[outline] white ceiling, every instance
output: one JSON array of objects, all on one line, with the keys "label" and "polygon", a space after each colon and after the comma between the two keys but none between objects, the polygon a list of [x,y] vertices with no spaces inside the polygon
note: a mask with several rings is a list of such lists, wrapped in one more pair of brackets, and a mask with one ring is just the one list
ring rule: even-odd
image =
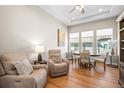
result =
[{"label": "white ceiling", "polygon": [[[75,7],[74,5],[40,5],[39,7],[41,8],[49,14],[51,15],[60,21],[68,26],[75,25],[77,24],[89,22],[99,20],[105,19],[113,17],[118,17],[116,16],[120,15],[121,12],[124,11],[124,5],[85,5],[84,7],[85,13],[83,14],[79,13],[81,12],[76,11],[76,10],[71,13],[69,11]],[[97,10],[101,9],[104,10],[100,12]]]}]

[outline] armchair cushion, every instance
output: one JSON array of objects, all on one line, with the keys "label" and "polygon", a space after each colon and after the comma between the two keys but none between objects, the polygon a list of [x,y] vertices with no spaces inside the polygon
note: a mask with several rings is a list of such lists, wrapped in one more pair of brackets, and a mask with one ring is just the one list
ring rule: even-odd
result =
[{"label": "armchair cushion", "polygon": [[66,66],[68,66],[66,62],[62,62],[58,64],[54,64],[54,73],[59,73],[66,72],[68,70],[65,68],[69,68]]},{"label": "armchair cushion", "polygon": [[19,61],[14,62],[14,66],[15,66],[19,75],[29,75],[33,70],[33,68],[29,61],[26,59],[22,60],[21,62]]}]

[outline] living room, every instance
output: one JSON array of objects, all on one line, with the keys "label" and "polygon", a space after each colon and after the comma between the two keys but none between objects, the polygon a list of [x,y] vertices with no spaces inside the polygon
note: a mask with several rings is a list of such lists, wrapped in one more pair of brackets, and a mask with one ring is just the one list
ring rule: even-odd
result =
[{"label": "living room", "polygon": [[124,78],[123,71],[123,62],[121,64],[120,61],[123,61],[123,36],[124,10],[124,5],[0,5],[0,88],[117,88],[124,87],[123,78]]}]

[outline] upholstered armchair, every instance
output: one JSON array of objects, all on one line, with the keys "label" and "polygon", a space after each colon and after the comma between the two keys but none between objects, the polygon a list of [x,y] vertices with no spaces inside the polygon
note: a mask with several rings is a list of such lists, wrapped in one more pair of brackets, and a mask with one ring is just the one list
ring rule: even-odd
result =
[{"label": "upholstered armchair", "polygon": [[68,74],[69,70],[69,62],[68,61],[61,58],[61,51],[59,50],[49,50],[49,61],[48,62],[49,70],[51,77],[54,77],[62,75]]}]

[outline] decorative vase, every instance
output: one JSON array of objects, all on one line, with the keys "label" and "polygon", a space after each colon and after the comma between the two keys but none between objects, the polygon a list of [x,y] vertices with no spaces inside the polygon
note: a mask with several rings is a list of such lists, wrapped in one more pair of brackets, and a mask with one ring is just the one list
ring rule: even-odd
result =
[{"label": "decorative vase", "polygon": [[42,56],[39,52],[38,57],[38,61],[42,61]]},{"label": "decorative vase", "polygon": [[111,54],[112,55],[114,55],[114,49],[112,47]]}]

